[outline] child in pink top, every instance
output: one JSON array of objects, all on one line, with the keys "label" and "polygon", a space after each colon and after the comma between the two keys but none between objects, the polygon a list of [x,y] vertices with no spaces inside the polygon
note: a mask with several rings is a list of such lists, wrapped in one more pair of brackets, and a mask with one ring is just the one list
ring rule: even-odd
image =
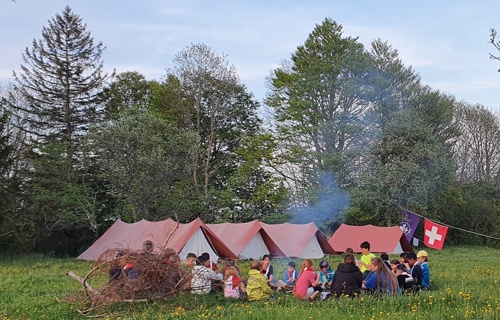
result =
[{"label": "child in pink top", "polygon": [[227,266],[226,268],[224,282],[225,287],[224,290],[224,296],[227,298],[240,298],[240,292],[246,293],[246,290],[241,278],[238,278],[239,274],[237,270],[234,266]]},{"label": "child in pink top", "polygon": [[314,272],[314,262],[310,259],[305,259],[301,266],[302,271],[299,277],[296,282],[294,290],[294,294],[297,298],[301,299],[305,299],[314,300],[316,296],[320,294],[320,291],[315,289],[314,287],[318,286],[319,274]]}]

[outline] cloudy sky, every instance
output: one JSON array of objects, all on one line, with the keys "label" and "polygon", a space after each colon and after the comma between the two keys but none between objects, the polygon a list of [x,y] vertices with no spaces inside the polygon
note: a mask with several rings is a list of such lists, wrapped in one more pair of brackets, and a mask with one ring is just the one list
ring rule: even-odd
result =
[{"label": "cloudy sky", "polygon": [[104,54],[105,67],[109,70],[141,72],[150,80],[161,80],[175,55],[192,43],[203,43],[219,54],[226,54],[230,62],[235,65],[242,80],[259,101],[266,96],[266,76],[304,42],[310,32],[327,17],[344,26],[344,36],[356,36],[367,47],[373,39],[381,38],[398,50],[405,65],[411,66],[421,75],[423,83],[471,103],[477,103],[500,111],[500,71],[500,61],[490,60],[489,53],[500,54],[489,42],[489,28],[500,29],[500,1],[443,0],[439,1],[373,1],[363,0],[349,1],[327,0],[305,1],[282,0],[270,1],[254,1],[148,0],[144,1],[120,0],[0,0],[0,82],[12,81],[12,70],[17,70],[22,62],[21,53],[36,39],[41,38],[42,27],[68,4],[83,20],[95,40],[102,41],[107,48]]}]

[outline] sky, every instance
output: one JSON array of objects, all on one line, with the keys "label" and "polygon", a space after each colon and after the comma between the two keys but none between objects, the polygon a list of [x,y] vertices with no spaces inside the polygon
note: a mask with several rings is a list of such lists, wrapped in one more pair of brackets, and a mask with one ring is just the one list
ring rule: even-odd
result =
[{"label": "sky", "polygon": [[303,44],[315,26],[330,18],[343,26],[344,36],[357,37],[368,49],[372,40],[380,38],[397,49],[404,64],[413,68],[421,77],[423,83],[466,102],[482,105],[490,109],[500,110],[500,61],[489,59],[489,53],[500,54],[489,42],[491,27],[500,31],[500,1],[487,0],[483,1],[455,0],[428,1],[364,0],[267,1],[255,0],[251,1],[149,0],[144,1],[120,0],[0,0],[0,81],[4,84],[12,80],[12,70],[19,70],[24,50],[31,47],[33,39],[40,39],[42,29],[57,14],[61,14],[67,4],[79,15],[96,41],[101,41],[106,47],[103,57],[105,68],[109,72],[114,69],[118,72],[137,71],[150,80],[162,80],[168,68],[172,68],[174,56],[193,43],[203,43],[220,55],[225,54],[229,62],[236,67],[241,80],[260,102],[267,94],[266,77],[284,60],[288,60],[297,47]]}]

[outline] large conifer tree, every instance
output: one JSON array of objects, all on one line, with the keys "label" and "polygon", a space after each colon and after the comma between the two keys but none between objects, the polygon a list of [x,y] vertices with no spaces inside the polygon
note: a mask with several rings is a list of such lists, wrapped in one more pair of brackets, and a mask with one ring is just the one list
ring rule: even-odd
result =
[{"label": "large conifer tree", "polygon": [[19,72],[14,72],[14,90],[10,96],[11,110],[17,114],[18,123],[23,125],[19,128],[28,132],[28,152],[25,160],[29,169],[25,174],[23,189],[26,196],[21,206],[35,228],[32,244],[36,250],[51,251],[61,254],[77,254],[82,241],[87,236],[85,228],[89,228],[95,233],[99,224],[99,217],[103,214],[100,195],[102,191],[94,170],[85,165],[82,139],[91,124],[98,122],[103,116],[102,93],[107,76],[103,70],[102,54],[105,46],[101,43],[96,43],[80,17],[67,6],[61,14],[56,14],[42,30],[42,39],[32,41],[32,48],[27,48],[23,54],[23,63]]},{"label": "large conifer tree", "polygon": [[103,70],[103,63],[101,59],[104,48],[102,43],[95,44],[90,32],[86,30],[86,25],[82,23],[82,19],[67,6],[62,13],[55,16],[42,31],[42,38],[38,40],[33,40],[32,49],[26,48],[23,58],[24,63],[19,73],[14,72],[14,91],[21,94],[26,100],[26,104],[14,106],[24,115],[29,124],[28,130],[39,141],[52,141],[56,140],[70,142],[76,137],[85,132],[89,124],[99,119],[101,115],[100,104],[100,92],[107,77]]}]

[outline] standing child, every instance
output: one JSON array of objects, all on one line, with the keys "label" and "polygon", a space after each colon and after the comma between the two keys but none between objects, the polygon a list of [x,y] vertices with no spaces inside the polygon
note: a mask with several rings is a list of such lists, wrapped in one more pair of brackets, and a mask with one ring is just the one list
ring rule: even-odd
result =
[{"label": "standing child", "polygon": [[225,270],[224,285],[225,286],[224,293],[225,298],[240,298],[240,292],[247,293],[244,285],[242,279],[239,278],[239,274],[237,269],[233,266],[227,266]]},{"label": "standing child", "polygon": [[421,266],[422,272],[421,279],[422,277],[421,288],[421,289],[425,290],[429,290],[431,289],[430,284],[430,270],[428,264],[428,255],[426,251],[422,250],[417,253],[417,261],[420,266]]},{"label": "standing child", "polygon": [[318,286],[319,274],[315,273],[313,268],[315,263],[310,259],[305,259],[301,266],[301,272],[300,276],[297,280],[294,290],[294,294],[297,298],[302,299],[309,299],[310,301],[314,300],[316,296],[320,294],[320,291],[314,288]]},{"label": "standing child", "polygon": [[372,253],[370,251],[370,243],[367,241],[365,241],[360,244],[361,253],[362,253],[361,257],[359,261],[359,266],[365,280],[366,280],[368,276],[370,273],[370,268],[371,260],[377,257]]},{"label": "standing child", "polygon": [[259,260],[253,260],[250,267],[251,268],[248,274],[249,276],[247,281],[247,285],[246,289],[249,301],[255,301],[269,298],[272,292],[272,290],[269,286],[265,277],[261,272],[262,266],[262,262]]}]

